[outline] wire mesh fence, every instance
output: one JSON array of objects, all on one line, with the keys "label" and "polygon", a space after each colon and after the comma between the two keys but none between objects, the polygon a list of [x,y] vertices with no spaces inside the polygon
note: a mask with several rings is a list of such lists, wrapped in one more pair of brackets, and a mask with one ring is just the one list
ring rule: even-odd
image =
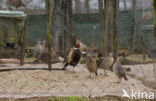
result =
[{"label": "wire mesh fence", "polygon": [[[26,17],[25,22],[21,23],[22,22],[21,18],[14,18],[10,17],[6,18],[0,13],[0,58],[17,58],[25,54],[20,54],[19,45],[27,49],[23,50],[32,54],[26,54],[26,59],[31,58],[37,59],[33,62],[30,63],[37,63],[39,59],[46,64],[48,60],[47,44],[45,44],[47,40],[47,17],[45,0],[0,0],[0,10],[8,10],[12,11],[6,16],[13,13],[13,11],[21,11],[25,13]],[[154,27],[153,24],[154,20],[153,15],[152,4],[152,0],[137,0],[136,5],[136,17],[133,16],[133,11],[132,0],[120,0],[119,18],[118,29],[118,42],[119,46],[117,50],[120,52],[124,51],[127,64],[130,64],[132,72],[128,76],[141,81],[145,85],[149,87],[155,87],[156,73],[156,69],[155,65],[152,60],[148,58],[149,59],[148,63],[152,63],[147,65],[141,64],[143,60],[141,54],[147,54],[151,58],[156,58],[156,47],[155,38],[153,32]],[[75,45],[75,41],[78,35],[79,40],[89,48],[92,46],[99,50],[103,49],[103,39],[101,23],[99,7],[98,0],[52,0],[53,11],[53,15],[52,35],[52,46],[55,51],[51,54],[54,54],[57,61],[59,56],[63,57],[67,56],[71,48]],[[132,47],[132,36],[134,24],[134,19],[135,17],[136,29],[136,35],[135,44],[136,42],[135,51],[136,53],[127,58],[128,54]],[[20,45],[22,44],[25,37],[21,34],[23,31],[18,29],[25,29],[26,38],[25,42],[25,46]],[[44,50],[45,54],[39,56]],[[135,64],[136,62],[138,65],[131,66],[131,64]],[[108,17],[108,18],[111,23],[110,16]],[[137,86],[135,85],[132,83],[133,86]]]},{"label": "wire mesh fence", "polygon": [[[102,45],[100,40],[102,40],[101,37],[100,22],[99,18],[98,5],[98,0],[96,1],[92,0],[90,1],[72,0],[73,16],[73,35],[75,35],[79,36],[81,40],[85,42],[88,45],[95,44],[95,46],[100,47]],[[36,44],[36,40],[40,39],[41,38],[45,39],[46,37],[46,13],[45,0],[16,0],[14,1],[10,0],[4,5],[7,5],[9,10],[10,9],[18,10],[22,10],[27,13],[28,13],[27,24],[27,46],[33,46]],[[132,13],[130,5],[132,3],[129,1],[127,1],[127,8],[123,8],[123,2],[121,1],[120,0],[121,4],[119,18],[119,44],[121,49],[130,49],[130,42],[132,30],[132,20],[131,22],[132,17]],[[149,25],[153,24],[153,18],[150,18],[146,21],[142,20],[147,18],[143,18],[144,16],[148,17],[152,12],[152,8],[147,8],[150,4],[151,7],[151,1],[148,2],[145,0],[147,2],[142,2],[140,5],[138,0],[137,7],[137,13],[136,18],[138,26],[137,25],[136,40],[138,51],[141,45],[141,41],[140,36],[142,25]],[[55,13],[56,17],[56,21],[62,13],[61,9],[66,5],[64,5],[65,4],[59,5],[60,4],[54,5],[58,2],[62,2],[53,0]],[[57,20],[56,22],[55,27],[57,27],[61,26]],[[60,29],[57,29],[56,33],[60,36],[62,32],[59,32]],[[54,34],[54,40],[57,41],[55,36],[57,34]],[[142,8],[139,6],[148,6],[146,7]],[[8,9],[2,6],[1,4],[1,8]],[[148,12],[151,13],[149,14],[144,14]],[[69,7],[69,3],[66,6]],[[149,5],[145,5],[147,4],[145,3],[149,4]]]}]

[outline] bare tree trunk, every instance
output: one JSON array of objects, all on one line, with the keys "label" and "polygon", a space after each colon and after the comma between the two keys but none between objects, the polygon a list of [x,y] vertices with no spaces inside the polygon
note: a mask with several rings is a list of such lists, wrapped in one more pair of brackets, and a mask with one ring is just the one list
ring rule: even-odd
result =
[{"label": "bare tree trunk", "polygon": [[69,44],[69,50],[72,46],[73,38],[73,29],[72,25],[73,27],[72,23],[72,19],[73,21],[72,16],[72,0],[70,0],[68,1],[69,5],[68,7],[68,11],[69,25],[69,41],[70,39]]},{"label": "bare tree trunk", "polygon": [[153,69],[154,79],[156,82],[156,64],[153,64]]},{"label": "bare tree trunk", "polygon": [[51,0],[46,0],[46,5],[47,19],[47,39],[48,53],[49,54],[48,67],[50,72],[52,69],[51,63],[52,57],[52,52],[51,54],[52,48],[52,21],[53,15],[52,2]]},{"label": "bare tree trunk", "polygon": [[104,21],[104,31],[105,29],[104,36],[104,43],[103,41],[104,47],[104,54],[108,54],[108,50],[107,52],[108,48],[108,16],[109,4],[110,0],[105,0],[104,7],[104,15],[105,13]]},{"label": "bare tree trunk", "polygon": [[155,44],[156,42],[156,0],[153,0],[153,8],[154,20],[154,30],[155,40]]},{"label": "bare tree trunk", "polygon": [[103,5],[104,7],[103,3],[104,5],[103,0],[98,0],[99,9],[99,13],[101,25],[101,29],[102,37],[102,52],[104,48],[104,43],[103,45],[104,39],[104,35],[105,31],[104,26],[105,28],[104,22],[105,18],[104,20],[104,11],[103,7],[104,9]]},{"label": "bare tree trunk", "polygon": [[132,32],[131,43],[132,41],[131,46],[131,52],[134,53],[135,52],[136,42],[136,0],[132,0]]},{"label": "bare tree trunk", "polygon": [[[2,52],[3,41],[2,37],[3,39],[3,34],[4,34],[1,26],[0,29],[0,59],[2,54],[1,52]],[[1,19],[0,21],[0,26],[1,24]]]},{"label": "bare tree trunk", "polygon": [[127,8],[127,5],[126,0],[123,0],[124,4],[124,9],[126,12]]},{"label": "bare tree trunk", "polygon": [[107,49],[108,53],[113,52],[113,11],[114,13],[113,4],[113,0],[110,0],[109,5],[109,9],[108,13],[109,11],[108,16],[108,51]]},{"label": "bare tree trunk", "polygon": [[61,0],[61,12],[62,10],[61,19],[62,29],[61,42],[61,51],[62,49],[61,54],[63,57],[65,54],[65,43],[66,37],[65,39],[66,29],[66,24],[65,26],[66,20],[65,22],[66,18],[66,14],[65,16],[66,11],[66,7],[65,0]]},{"label": "bare tree trunk", "polygon": [[66,56],[69,51],[71,47],[72,37],[72,0],[63,0],[61,1],[62,7],[61,6],[62,10],[62,25],[63,29],[62,42],[62,48],[63,54],[61,55]]},{"label": "bare tree trunk", "polygon": [[53,2],[54,7],[53,12],[54,12],[53,15],[53,23],[52,28],[53,26],[52,35],[53,33],[52,37],[53,35],[53,41],[52,39],[53,42],[52,43],[53,47],[58,54],[61,54],[61,47],[60,43],[61,45],[60,35],[61,37],[60,33],[62,33],[62,26],[60,25],[62,25],[61,21],[61,17],[62,11],[60,10],[61,8],[61,0],[54,0],[54,4]]},{"label": "bare tree trunk", "polygon": [[66,41],[65,39],[66,45],[66,52],[68,53],[69,52],[72,45],[71,46],[72,40],[72,30],[73,32],[72,25],[72,0],[66,0],[66,15],[65,13],[66,17]]},{"label": "bare tree trunk", "polygon": [[24,29],[19,33],[21,34],[20,41],[21,45],[20,43],[20,65],[24,65],[25,51],[25,47],[26,33],[26,21],[24,21]]},{"label": "bare tree trunk", "polygon": [[86,8],[85,13],[89,13],[90,7],[89,2],[91,1],[89,0],[85,0],[85,10]]},{"label": "bare tree trunk", "polygon": [[113,42],[113,52],[114,60],[116,61],[118,57],[118,27],[119,13],[119,0],[115,0],[114,3],[114,29]]},{"label": "bare tree trunk", "polygon": [[77,13],[81,13],[81,0],[75,0],[75,12]]},{"label": "bare tree trunk", "polygon": [[[2,10],[1,4],[0,6],[0,10]],[[0,3],[2,2],[1,0]]]},{"label": "bare tree trunk", "polygon": [[63,37],[64,35],[64,41],[63,39],[64,47],[64,55],[66,55],[68,51],[67,48],[67,42],[68,38],[67,40],[68,36],[67,33],[68,35],[67,30],[68,30],[67,23],[67,8],[68,4],[67,6],[67,0],[64,0],[64,5],[63,10],[64,16],[63,17],[64,21],[63,19],[64,30],[63,35],[64,33]]},{"label": "bare tree trunk", "polygon": [[[156,0],[153,0],[153,8],[154,20],[154,30],[155,42],[156,44]],[[155,81],[156,79],[156,65],[153,65],[153,70]]]}]

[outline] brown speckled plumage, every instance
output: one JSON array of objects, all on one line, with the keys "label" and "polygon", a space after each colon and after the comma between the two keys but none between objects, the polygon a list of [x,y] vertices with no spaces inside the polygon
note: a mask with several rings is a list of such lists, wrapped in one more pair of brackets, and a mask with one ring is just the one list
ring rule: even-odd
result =
[{"label": "brown speckled plumage", "polygon": [[90,73],[90,77],[91,77],[91,73],[95,73],[96,75],[97,76],[98,76],[97,71],[97,66],[96,61],[92,56],[88,55],[87,55],[86,59],[86,63],[87,69]]},{"label": "brown speckled plumage", "polygon": [[121,58],[119,58],[115,63],[113,67],[113,70],[117,77],[119,78],[118,83],[120,83],[123,77],[125,80],[129,80],[128,79],[126,75],[126,71],[124,67],[123,68],[120,62]]},{"label": "brown speckled plumage", "polygon": [[110,55],[108,56],[102,57],[98,57],[100,58],[96,61],[97,63],[97,68],[100,69],[104,69],[104,75],[107,75],[106,70],[110,70],[110,67],[113,65],[114,61],[113,57]]}]

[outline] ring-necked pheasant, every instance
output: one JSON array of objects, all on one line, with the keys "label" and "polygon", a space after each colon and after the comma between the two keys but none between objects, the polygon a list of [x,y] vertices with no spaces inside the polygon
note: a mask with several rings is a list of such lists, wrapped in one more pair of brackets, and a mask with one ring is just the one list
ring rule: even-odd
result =
[{"label": "ring-necked pheasant", "polygon": [[114,57],[113,59],[111,52],[108,56],[100,57],[98,57],[97,61],[96,59],[97,65],[98,70],[99,69],[103,69],[104,71],[104,75],[107,76],[106,70],[110,70],[110,69],[114,62]]},{"label": "ring-necked pheasant", "polygon": [[122,67],[121,62],[120,62],[122,58],[118,58],[114,65],[113,66],[113,70],[117,77],[119,78],[117,83],[121,83],[122,78],[124,78],[127,82],[128,79],[126,75],[126,71],[124,67]]},{"label": "ring-necked pheasant", "polygon": [[77,42],[76,45],[73,46],[70,51],[68,55],[64,61],[63,63],[65,63],[64,68],[63,66],[62,70],[65,70],[68,65],[74,66],[73,67],[73,71],[74,73],[74,69],[77,64],[78,64],[81,57],[80,44],[81,43]]},{"label": "ring-necked pheasant", "polygon": [[91,74],[94,73],[95,73],[96,76],[98,76],[97,72],[97,68],[96,59],[95,59],[89,54],[87,54],[86,59],[86,64],[87,68],[90,73],[90,77],[91,77]]}]

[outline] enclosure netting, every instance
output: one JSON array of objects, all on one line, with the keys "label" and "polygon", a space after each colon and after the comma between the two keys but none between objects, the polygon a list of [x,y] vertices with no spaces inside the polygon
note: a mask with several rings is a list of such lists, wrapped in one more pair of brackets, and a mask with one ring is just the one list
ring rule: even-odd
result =
[{"label": "enclosure netting", "polygon": [[[102,37],[101,33],[100,20],[98,8],[98,0],[88,0],[89,4],[89,10],[90,11],[86,10],[85,0],[73,0],[72,4],[73,12],[72,16],[73,22],[72,21],[73,27],[73,35],[79,36],[80,40],[85,44],[88,46],[92,45],[92,44],[98,48],[102,48]],[[22,7],[17,8],[15,7],[11,7],[12,10],[18,10],[23,11],[27,14],[26,27],[26,32],[27,36],[26,41],[26,48],[29,47],[34,47],[36,44],[38,40],[46,40],[47,36],[46,32],[47,28],[47,18],[46,11],[45,0],[23,0],[21,1],[25,4],[24,8],[21,4]],[[141,52],[142,52],[142,36],[145,37],[149,44],[147,48],[152,49],[156,49],[154,41],[153,29],[151,25],[153,25],[152,0],[143,0],[147,2],[142,3],[138,2],[137,1],[136,22],[137,23],[136,30],[136,49]],[[127,7],[125,10],[122,6],[124,0],[120,0],[119,22],[118,26],[119,30],[118,32],[119,48],[122,49],[130,49],[131,45],[130,46],[131,41],[132,25],[132,12],[131,1],[133,0],[126,0]],[[61,16],[61,10],[63,6],[59,8],[57,8],[55,4],[55,2],[60,0],[52,0],[53,2],[53,9],[56,7],[56,11],[52,14],[56,14],[55,19],[53,19],[55,23],[53,26],[55,28],[55,32],[53,34],[53,40],[59,41],[60,41],[62,36],[62,32],[60,31],[61,21],[57,19]],[[152,73],[152,68],[151,71],[147,72],[147,73],[144,70],[140,71],[138,69],[138,72],[142,72],[142,75],[149,77],[148,74]],[[0,9],[10,9],[4,7],[1,5]],[[67,6],[69,6],[69,3],[67,3]],[[11,36],[13,32],[11,32]],[[152,78],[148,78],[149,80]],[[52,42],[55,43],[54,41]]]},{"label": "enclosure netting", "polygon": [[[78,12],[73,11],[73,34],[74,34],[80,37],[81,40],[88,45],[94,44],[95,46],[100,47],[101,47],[102,43],[101,44],[102,40],[100,26],[100,22],[98,10],[95,12],[91,10],[90,11],[88,15],[88,13],[80,12],[76,13]],[[31,45],[29,46],[35,45],[35,41],[40,37],[44,39],[45,37],[46,39],[46,12],[41,12],[43,13],[37,12],[39,13],[32,13],[28,14],[27,25],[27,41],[27,45]],[[126,10],[121,10],[119,16],[119,45],[121,49],[130,49],[130,42],[132,30],[132,12],[130,8]],[[152,8],[145,9],[144,11],[140,7],[139,9],[138,7],[136,15],[137,14],[136,20],[137,24],[136,41],[137,46],[136,46],[138,49],[141,48],[141,40],[140,36],[142,32],[141,31],[143,27],[143,25],[153,25],[153,18],[150,19],[146,21],[141,21],[143,15],[144,17],[144,13],[149,12],[152,14]],[[74,7],[73,8],[74,10]],[[35,10],[36,12],[36,9]]]},{"label": "enclosure netting", "polygon": [[[89,5],[90,3],[90,8],[88,12],[86,13],[85,1],[81,0],[81,5],[79,4],[80,2],[75,2],[75,0],[73,0],[72,4],[73,12],[72,16],[73,20],[73,35],[79,36],[80,40],[85,44],[88,46],[93,45],[99,48],[103,47],[102,46],[102,37],[101,33],[100,20],[98,8],[98,0],[95,2],[95,0],[90,0]],[[153,20],[152,1],[150,0],[143,0],[146,2],[139,3],[141,2],[137,2],[136,21],[136,49],[138,52],[142,52],[143,46],[142,48],[143,42],[142,37],[143,37],[147,38],[143,40],[148,40],[149,46],[153,47],[152,50],[156,49],[153,41],[154,39],[153,32],[153,28],[147,28],[147,26],[149,26],[153,25]],[[42,11],[43,9],[43,12],[33,13],[29,13],[27,18],[27,46],[34,46],[39,38],[46,39],[46,17],[45,6],[40,10]],[[131,41],[132,29],[132,7],[130,6],[125,9],[121,7],[119,12],[119,24],[118,26],[119,30],[118,34],[119,46],[120,49],[130,49],[131,45],[130,46]],[[146,77],[148,77],[146,72],[142,69],[141,71],[137,70],[140,72]],[[127,5],[131,5],[131,0],[127,0]],[[59,15],[60,7],[55,13]],[[57,29],[58,34],[61,35],[62,33]],[[152,68],[150,72],[148,73],[152,73]],[[152,78],[146,78],[149,80]],[[121,1],[120,6],[121,6],[122,0]],[[33,10],[35,9],[30,9]],[[147,30],[145,31],[142,30]]]}]

